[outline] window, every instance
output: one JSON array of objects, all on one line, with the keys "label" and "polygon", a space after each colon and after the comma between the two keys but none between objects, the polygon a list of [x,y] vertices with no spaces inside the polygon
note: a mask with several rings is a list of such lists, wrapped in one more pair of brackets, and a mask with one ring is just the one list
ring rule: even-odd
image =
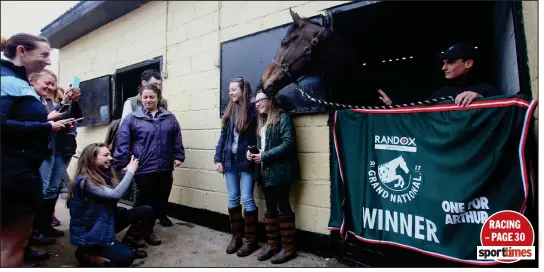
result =
[{"label": "window", "polygon": [[121,119],[124,102],[129,98],[138,95],[138,88],[141,84],[141,74],[148,69],[154,69],[161,73],[162,61],[162,56],[122,68],[117,70],[115,74],[115,89],[114,102],[113,119]]},{"label": "window", "polygon": [[[291,23],[221,43],[221,63],[220,86],[220,116],[225,111],[230,99],[229,94],[229,81],[234,78],[239,77],[243,77],[248,79],[253,92],[252,96],[255,96],[261,76],[273,59],[280,45],[281,40],[285,35],[287,30]],[[295,89],[292,83],[281,90],[277,96],[283,110],[292,113],[314,113],[325,112],[325,108],[322,105],[312,102],[301,96],[299,92]],[[325,94],[325,90],[319,78],[313,77],[304,80],[303,78],[299,84],[306,91],[315,98],[319,99],[323,99]],[[321,16],[310,18],[315,22],[321,24]]]},{"label": "window", "polygon": [[84,119],[78,123],[78,126],[84,127],[85,126],[93,126],[107,124],[111,121],[110,114],[111,104],[110,100],[111,94],[111,75],[108,75],[80,82],[81,95],[79,103]]}]

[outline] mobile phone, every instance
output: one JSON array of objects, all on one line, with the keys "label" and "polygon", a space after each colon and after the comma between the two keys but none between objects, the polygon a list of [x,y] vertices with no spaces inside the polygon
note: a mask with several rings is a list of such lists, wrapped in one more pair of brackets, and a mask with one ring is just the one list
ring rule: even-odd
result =
[{"label": "mobile phone", "polygon": [[[67,124],[69,119],[63,119],[56,122],[63,124]],[[76,119],[73,121],[78,122],[84,119],[83,117]]]},{"label": "mobile phone", "polygon": [[79,88],[80,82],[79,76],[78,78],[77,76],[73,78],[72,85],[73,88]]},{"label": "mobile phone", "polygon": [[256,146],[248,146],[248,148],[249,152],[253,154],[257,154],[261,152],[260,151]]},{"label": "mobile phone", "polygon": [[63,113],[63,112],[67,111],[70,105],[68,104],[64,104],[58,111],[59,113]]}]

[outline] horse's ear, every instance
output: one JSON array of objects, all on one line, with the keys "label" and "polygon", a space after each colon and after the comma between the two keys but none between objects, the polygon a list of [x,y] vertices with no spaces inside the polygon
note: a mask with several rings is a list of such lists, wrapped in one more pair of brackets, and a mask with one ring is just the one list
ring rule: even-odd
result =
[{"label": "horse's ear", "polygon": [[302,19],[298,14],[291,10],[291,8],[289,8],[290,13],[293,20],[295,24],[300,25],[302,23]]}]

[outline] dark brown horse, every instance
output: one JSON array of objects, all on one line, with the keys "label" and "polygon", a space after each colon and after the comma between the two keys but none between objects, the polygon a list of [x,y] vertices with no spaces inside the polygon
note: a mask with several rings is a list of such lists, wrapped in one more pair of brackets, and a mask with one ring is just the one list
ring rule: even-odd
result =
[{"label": "dark brown horse", "polygon": [[[357,88],[363,79],[364,73],[360,66],[359,57],[355,51],[344,43],[337,35],[318,25],[290,10],[293,23],[282,40],[278,52],[262,76],[259,88],[266,94],[270,96],[276,95],[281,89],[305,75],[318,75],[323,77],[327,89],[332,90],[332,93],[345,89],[355,90],[351,93],[358,97],[358,101],[364,100],[366,105],[382,105],[376,92],[364,92]],[[333,102],[349,104],[350,98],[331,95],[329,99],[337,99]]]}]

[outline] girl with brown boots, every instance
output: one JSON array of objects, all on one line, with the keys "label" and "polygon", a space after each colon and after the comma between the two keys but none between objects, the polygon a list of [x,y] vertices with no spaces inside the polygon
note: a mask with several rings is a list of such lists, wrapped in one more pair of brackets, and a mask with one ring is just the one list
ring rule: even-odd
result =
[{"label": "girl with brown boots", "polygon": [[[289,197],[290,185],[299,180],[300,171],[296,143],[295,128],[289,116],[281,110],[275,97],[269,97],[260,91],[256,97],[256,106],[259,113],[257,131],[257,150],[249,150],[246,155],[247,159],[256,163],[256,176],[262,185],[266,204],[265,222],[266,226],[267,243],[258,254],[258,259],[262,261],[270,259],[273,264],[284,263],[296,257],[294,235],[295,237],[295,216],[290,206]],[[279,243],[281,237],[281,250]]]},{"label": "girl with brown boots", "polygon": [[[232,239],[226,250],[228,254],[236,253],[240,257],[248,256],[258,249],[257,237],[258,211],[253,197],[254,185],[252,163],[244,158],[249,146],[256,146],[256,117],[254,107],[250,104],[251,89],[247,79],[240,77],[230,81],[229,89],[230,101],[222,118],[222,128],[214,159],[217,171],[225,175],[228,195],[228,206],[232,235]],[[242,214],[242,207],[240,203],[240,196],[245,208],[245,220]]]}]

